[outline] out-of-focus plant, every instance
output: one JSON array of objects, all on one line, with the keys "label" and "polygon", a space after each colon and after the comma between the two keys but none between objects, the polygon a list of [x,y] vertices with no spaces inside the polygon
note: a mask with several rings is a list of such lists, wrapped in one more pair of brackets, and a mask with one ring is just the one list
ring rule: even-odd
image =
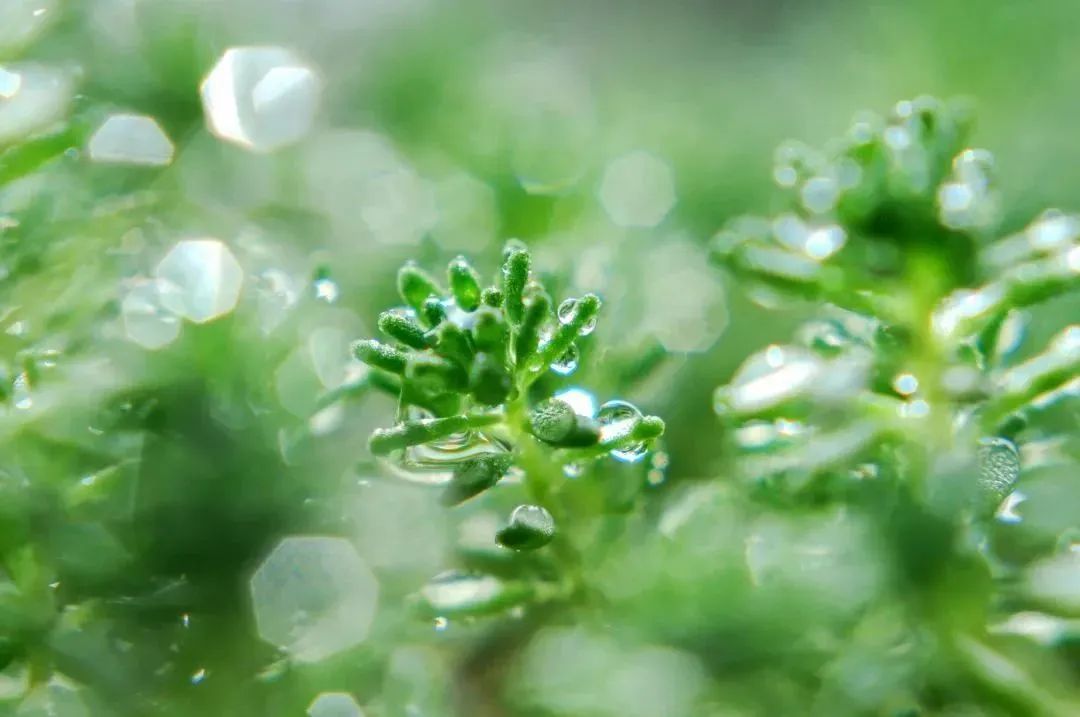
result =
[{"label": "out-of-focus plant", "polygon": [[[954,699],[970,688],[1009,713],[1066,715],[1079,709],[1076,695],[1043,675],[1055,672],[1050,655],[1030,656],[1001,633],[1034,635],[1038,625],[1063,627],[1076,605],[1077,543],[1067,532],[1018,559],[995,535],[995,526],[1018,521],[1026,476],[1041,470],[1075,471],[1077,450],[1075,402],[1080,393],[1080,325],[1068,324],[1035,352],[1025,346],[1026,310],[1080,288],[1080,218],[1049,209],[1016,235],[995,239],[1001,200],[995,188],[993,156],[967,145],[970,120],[963,105],[925,97],[899,103],[890,116],[860,115],[844,136],[820,150],[791,142],[779,148],[773,177],[789,196],[791,209],[770,219],[750,217],[731,222],[713,241],[714,257],[762,296],[808,299],[821,307],[790,344],[771,345],[750,357],[714,398],[726,436],[726,471],[759,500],[793,514],[842,506],[845,513],[863,516],[894,562],[889,566],[907,637],[897,639],[895,647],[920,653],[929,669],[908,668],[921,675],[914,705]],[[1062,661],[1070,660],[1061,634],[1046,641]]]}]

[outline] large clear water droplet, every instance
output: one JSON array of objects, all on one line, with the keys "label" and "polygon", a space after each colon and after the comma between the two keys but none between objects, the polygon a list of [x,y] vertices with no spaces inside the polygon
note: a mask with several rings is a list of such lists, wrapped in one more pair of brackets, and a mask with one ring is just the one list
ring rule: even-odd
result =
[{"label": "large clear water droplet", "polygon": [[[479,430],[471,429],[423,444],[409,447],[393,455],[385,463],[396,477],[412,482],[428,485],[443,485],[451,480],[456,467],[467,460],[481,456],[505,453],[510,449],[504,442]],[[402,420],[421,420],[433,418],[431,413],[410,405],[402,414]]]},{"label": "large clear water droplet", "polygon": [[535,549],[549,543],[554,536],[556,529],[555,521],[551,513],[542,506],[529,504],[524,504],[516,507],[511,513],[507,526],[500,530],[497,537],[500,543],[506,547],[519,550]]},{"label": "large clear water droplet", "polygon": [[[601,427],[601,442],[613,440],[622,435],[628,434],[642,417],[641,411],[631,403],[619,400],[614,400],[601,405],[596,417]],[[636,462],[644,458],[647,452],[644,442],[634,442],[624,444],[610,452],[611,457],[624,462]]]},{"label": "large clear water droplet", "polygon": [[281,47],[240,47],[227,50],[202,83],[201,93],[205,116],[210,131],[220,138],[255,152],[270,152],[296,142],[308,133],[313,123],[321,90],[321,82],[317,72],[292,52]]},{"label": "large clear water droplet", "polygon": [[[579,300],[574,298],[568,298],[561,303],[557,310],[557,316],[560,322],[564,325],[570,324],[576,316]],[[579,336],[586,336],[590,334],[595,330],[597,323],[597,317],[594,315],[579,331]]]},{"label": "large clear water droplet", "polygon": [[550,369],[559,376],[567,376],[575,372],[579,365],[579,360],[580,354],[575,344],[571,344],[564,354],[551,364]]}]

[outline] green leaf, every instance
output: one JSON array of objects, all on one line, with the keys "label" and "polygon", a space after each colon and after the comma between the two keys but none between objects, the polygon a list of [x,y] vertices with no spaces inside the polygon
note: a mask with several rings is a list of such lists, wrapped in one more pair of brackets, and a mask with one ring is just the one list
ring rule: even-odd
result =
[{"label": "green leaf", "polygon": [[538,439],[553,446],[581,448],[595,445],[599,442],[601,433],[599,424],[592,418],[577,414],[570,405],[559,399],[552,398],[542,403],[532,410],[529,417],[530,430]]},{"label": "green leaf", "polygon": [[422,311],[426,299],[430,296],[439,296],[443,294],[435,281],[414,262],[409,262],[402,266],[398,273],[397,280],[398,291],[403,301],[418,312]]},{"label": "green leaf", "polygon": [[512,464],[512,457],[508,454],[493,454],[481,456],[464,461],[455,468],[451,479],[440,496],[440,502],[447,507],[457,505],[493,487],[508,471]]},{"label": "green leaf", "polygon": [[481,299],[480,276],[463,256],[458,256],[448,264],[448,279],[451,291],[458,306],[466,311],[473,311],[479,306]]}]

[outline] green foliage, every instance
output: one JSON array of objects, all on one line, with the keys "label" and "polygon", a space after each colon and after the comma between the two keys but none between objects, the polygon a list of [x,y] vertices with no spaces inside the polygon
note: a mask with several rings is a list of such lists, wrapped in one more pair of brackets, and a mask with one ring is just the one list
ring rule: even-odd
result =
[{"label": "green foliage", "polygon": [[378,328],[398,346],[365,339],[354,344],[354,354],[376,371],[387,371],[404,377],[399,386],[377,379],[377,386],[395,385],[398,404],[398,425],[374,431],[368,444],[372,453],[395,462],[407,472],[452,472],[441,499],[444,505],[456,505],[495,486],[516,463],[523,472],[530,498],[541,505],[516,507],[508,527],[499,533],[501,544],[516,548],[537,548],[550,541],[555,529],[540,530],[522,516],[542,515],[546,521],[553,519],[543,504],[552,501],[567,467],[607,454],[624,461],[641,461],[647,446],[661,437],[665,426],[659,417],[642,415],[632,404],[614,400],[604,407],[621,407],[617,413],[602,407],[598,416],[581,414],[561,398],[544,398],[535,386],[544,373],[576,371],[577,342],[593,332],[602,302],[593,294],[565,300],[556,313],[544,286],[531,275],[531,254],[523,244],[514,240],[506,244],[498,285],[481,288],[479,275],[462,255],[448,264],[449,293],[414,263],[406,263],[398,273],[398,291],[407,306],[380,313]]},{"label": "green foliage", "polygon": [[[212,3],[0,1],[0,715],[297,715],[361,709],[367,717],[725,717],[759,715],[1020,716],[1080,714],[1080,481],[1079,216],[1032,207],[1072,199],[1077,177],[1070,134],[1074,9],[1066,3],[1026,8],[991,0],[975,22],[941,3],[821,7],[765,2],[693,10],[646,4],[488,8],[486,3]],[[778,131],[821,136],[849,109],[911,86],[976,93],[1003,163],[976,147],[970,105],[918,97],[883,116],[860,114],[844,135],[819,147],[790,141],[777,149],[772,177],[781,190],[768,216],[729,217],[764,203],[762,157]],[[108,117],[142,117],[121,139],[105,156],[90,147]],[[216,109],[201,82],[237,43],[257,45],[223,71]]]}]

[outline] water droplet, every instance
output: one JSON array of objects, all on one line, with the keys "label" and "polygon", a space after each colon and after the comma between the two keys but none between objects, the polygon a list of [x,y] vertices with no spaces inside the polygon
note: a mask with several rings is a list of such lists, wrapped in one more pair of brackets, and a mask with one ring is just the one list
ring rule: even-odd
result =
[{"label": "water droplet", "polygon": [[752,413],[768,409],[810,391],[823,374],[825,363],[808,350],[797,347],[773,345],[747,359],[737,372],[729,385],[717,391],[716,400],[716,411],[721,414],[731,409],[737,413]]},{"label": "water droplet", "polygon": [[921,419],[927,417],[930,413],[930,404],[921,398],[901,404],[899,407],[899,413],[900,417],[905,418]]},{"label": "water droplet", "polygon": [[[575,318],[579,301],[574,298],[568,298],[560,304],[557,311],[557,315],[560,323],[566,325],[572,322]],[[579,336],[587,336],[595,330],[597,323],[597,317],[593,316],[579,331]]]},{"label": "water droplet", "polygon": [[202,83],[200,93],[209,130],[220,138],[255,152],[270,152],[298,141],[308,133],[313,123],[321,90],[321,82],[316,71],[290,51],[279,47],[240,47],[227,50]]},{"label": "water droplet", "polygon": [[316,697],[307,709],[307,717],[364,717],[364,712],[351,694],[343,692],[323,692]]},{"label": "water droplet", "polygon": [[504,593],[504,584],[494,576],[451,571],[440,574],[427,583],[420,591],[420,596],[434,613],[441,616],[460,615],[486,611],[499,602]]},{"label": "water droplet", "polygon": [[583,475],[584,469],[583,463],[579,462],[571,462],[564,465],[562,469],[563,474],[568,478],[575,479]]},{"label": "water droplet", "polygon": [[448,629],[449,625],[449,620],[445,617],[439,616],[434,619],[433,622],[436,632],[444,632]]},{"label": "water droplet", "polygon": [[980,229],[990,225],[997,219],[997,200],[991,186],[990,174],[993,162],[992,156],[984,150],[966,149],[954,159],[952,177],[938,188],[938,202],[940,219],[945,226],[955,229]]},{"label": "water droplet", "polygon": [[194,672],[190,678],[191,685],[198,685],[205,681],[208,675],[208,671],[204,668],[200,668],[195,672]]},{"label": "water droplet", "polygon": [[315,662],[359,644],[366,639],[375,613],[379,587],[374,575],[349,542],[341,538],[319,537],[289,537],[280,542],[255,572],[250,585],[258,634],[265,640],[285,650],[301,662]]},{"label": "water droplet", "polygon": [[560,376],[567,376],[573,373],[577,370],[579,363],[579,351],[575,344],[571,344],[567,350],[560,358],[553,362],[550,367],[553,372]]},{"label": "water droplet", "polygon": [[551,541],[555,534],[556,529],[554,519],[550,512],[541,506],[525,504],[517,506],[512,512],[507,525],[498,531],[497,536],[498,542],[508,548],[519,550],[529,550],[536,549],[545,545]]},{"label": "water droplet", "polygon": [[181,615],[181,623],[182,627],[186,629],[190,627],[191,621],[190,614],[185,613]]},{"label": "water droplet", "polygon": [[328,277],[323,277],[315,280],[312,284],[312,291],[315,299],[327,304],[333,304],[339,299],[340,291],[338,284]]},{"label": "water droplet", "polygon": [[941,304],[932,317],[932,324],[935,332],[944,337],[953,336],[969,322],[989,314],[1005,300],[1005,286],[999,283],[994,283],[975,290],[963,289],[950,294]]},{"label": "water droplet", "polygon": [[1019,477],[1021,468],[1019,452],[1015,444],[1006,438],[996,437],[988,437],[980,440],[978,450],[979,472],[979,482],[982,487],[1000,499],[1010,491]]},{"label": "water droplet", "polygon": [[895,392],[903,396],[909,396],[913,394],[918,390],[919,382],[917,378],[912,373],[900,373],[893,379],[892,386]]},{"label": "water droplet", "polygon": [[811,229],[807,235],[803,247],[803,252],[812,259],[820,261],[830,257],[841,249],[846,244],[847,236],[845,231],[838,225],[828,225]]},{"label": "water droplet", "polygon": [[162,281],[149,279],[136,281],[121,303],[121,314],[126,335],[129,340],[149,350],[159,349],[172,343],[180,334],[180,322],[177,316],[163,306],[161,293]]},{"label": "water droplet", "polygon": [[166,166],[171,163],[174,155],[174,146],[153,117],[130,114],[116,114],[109,117],[92,135],[87,146],[87,153],[93,162],[112,164],[125,164],[151,166]]},{"label": "water droplet", "polygon": [[800,193],[802,204],[808,211],[818,214],[826,213],[833,209],[839,197],[839,187],[837,182],[833,177],[825,176],[816,176],[808,180],[803,186]]},{"label": "water droplet", "polygon": [[913,139],[910,132],[906,127],[894,125],[886,128],[883,133],[883,138],[887,146],[893,150],[899,152],[909,149],[913,144]]},{"label": "water droplet", "polygon": [[156,266],[155,275],[160,281],[158,289],[162,305],[174,313],[195,323],[205,323],[230,312],[234,309],[238,300],[243,279],[243,272],[236,258],[224,243],[215,239],[206,238],[179,241]]},{"label": "water droplet", "polygon": [[1080,238],[1080,218],[1062,213],[1054,210],[1048,210],[1026,229],[1025,233],[1031,247],[1038,251],[1053,251],[1060,247],[1064,247]]},{"label": "water droplet", "polygon": [[[408,448],[395,454],[390,460],[383,462],[395,476],[408,481],[428,485],[444,485],[450,481],[457,466],[467,460],[485,455],[505,453],[510,449],[503,441],[480,430],[467,430],[444,438]],[[405,420],[422,420],[433,417],[426,411],[410,406],[404,414]]]},{"label": "water droplet", "polygon": [[[618,400],[614,400],[601,405],[596,417],[601,427],[601,443],[615,440],[620,436],[630,433],[643,415],[638,408],[629,402]],[[617,460],[625,462],[637,462],[644,458],[647,452],[645,444],[641,442],[632,442],[611,450],[610,455]]]},{"label": "water droplet", "polygon": [[[847,240],[846,232],[839,225],[831,224],[817,226],[809,224],[793,214],[779,216],[772,224],[773,235],[779,243],[817,262],[827,259],[844,247]],[[773,258],[780,258],[779,253]]]}]

